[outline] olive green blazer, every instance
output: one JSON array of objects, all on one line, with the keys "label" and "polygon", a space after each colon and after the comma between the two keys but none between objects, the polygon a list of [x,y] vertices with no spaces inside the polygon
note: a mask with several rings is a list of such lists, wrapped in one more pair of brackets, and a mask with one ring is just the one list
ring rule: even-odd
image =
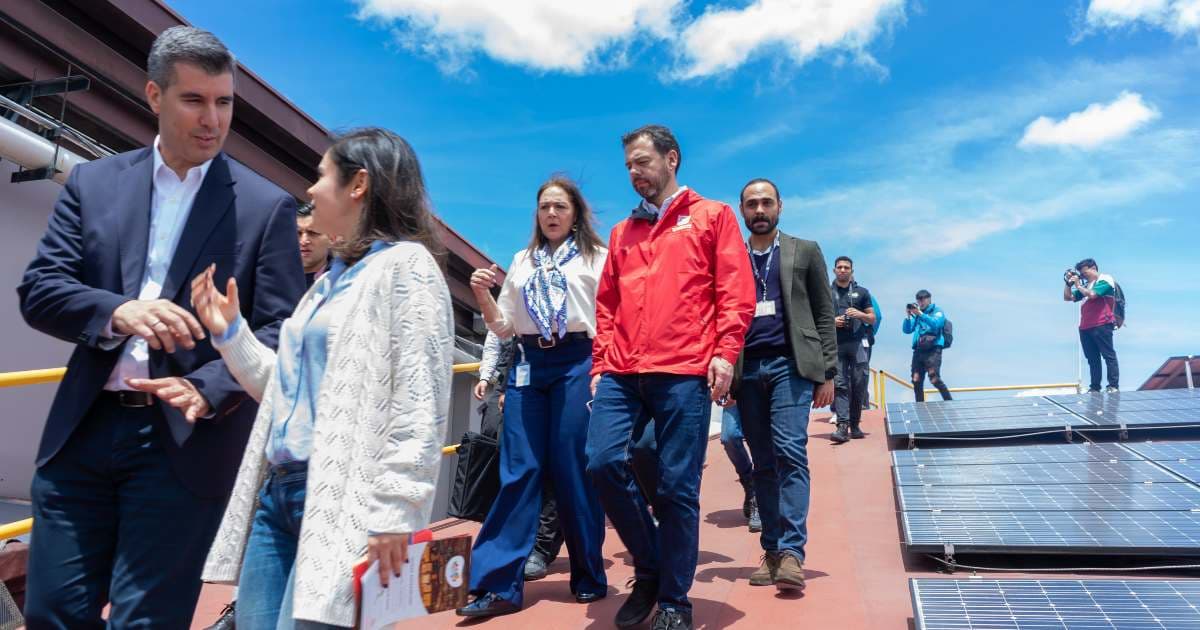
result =
[{"label": "olive green blazer", "polygon": [[[833,305],[827,268],[821,249],[816,242],[793,237],[780,232],[780,274],[783,305],[794,362],[800,376],[816,383],[822,383],[837,374],[837,347]],[[735,369],[735,384],[740,383],[744,354],[744,350]]]}]

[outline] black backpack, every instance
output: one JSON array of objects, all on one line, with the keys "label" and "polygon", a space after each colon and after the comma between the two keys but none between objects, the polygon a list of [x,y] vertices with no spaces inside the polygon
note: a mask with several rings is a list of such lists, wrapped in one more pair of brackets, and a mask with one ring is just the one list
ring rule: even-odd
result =
[{"label": "black backpack", "polygon": [[945,319],[944,325],[942,333],[944,342],[943,349],[949,349],[952,345],[954,336],[952,323],[949,319]]},{"label": "black backpack", "polygon": [[1125,320],[1126,302],[1123,290],[1119,284],[1114,281],[1114,296],[1115,300],[1114,307],[1115,328],[1119,328],[1123,327]]}]

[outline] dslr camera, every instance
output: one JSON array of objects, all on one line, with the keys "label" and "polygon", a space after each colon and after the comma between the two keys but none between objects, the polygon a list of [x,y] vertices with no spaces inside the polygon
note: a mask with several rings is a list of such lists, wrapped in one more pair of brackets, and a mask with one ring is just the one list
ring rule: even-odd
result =
[{"label": "dslr camera", "polygon": [[917,303],[913,302],[914,303],[908,303],[906,307],[910,310],[920,310],[919,306]]},{"label": "dslr camera", "polygon": [[1078,271],[1073,268],[1068,268],[1064,273],[1064,282],[1068,285],[1074,284],[1079,275]]}]

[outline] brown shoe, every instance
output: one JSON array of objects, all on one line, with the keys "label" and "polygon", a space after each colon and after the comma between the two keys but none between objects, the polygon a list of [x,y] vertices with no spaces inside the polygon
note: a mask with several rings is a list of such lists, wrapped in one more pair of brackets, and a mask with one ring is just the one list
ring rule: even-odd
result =
[{"label": "brown shoe", "polygon": [[784,552],[779,561],[778,567],[775,572],[775,578],[774,583],[779,591],[804,589],[805,585],[803,566],[801,561],[793,555]]},{"label": "brown shoe", "polygon": [[750,575],[749,580],[750,585],[755,586],[766,586],[774,584],[779,564],[779,557],[777,554],[768,552],[763,555],[760,567],[755,572]]}]

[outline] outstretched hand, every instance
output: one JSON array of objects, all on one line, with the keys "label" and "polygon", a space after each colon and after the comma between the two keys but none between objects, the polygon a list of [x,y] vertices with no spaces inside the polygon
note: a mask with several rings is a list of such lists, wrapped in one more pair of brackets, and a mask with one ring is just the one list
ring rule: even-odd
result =
[{"label": "outstretched hand", "polygon": [[194,423],[209,413],[210,407],[208,402],[192,382],[185,378],[179,377],[167,377],[155,379],[127,378],[125,382],[135,390],[152,394],[167,404],[177,408],[182,412],[189,423]]},{"label": "outstretched hand", "polygon": [[227,280],[226,292],[223,296],[213,282],[215,263],[193,279],[191,287],[191,302],[201,323],[213,334],[223,335],[229,326],[237,317],[239,310],[239,302],[236,281],[232,276]]}]

